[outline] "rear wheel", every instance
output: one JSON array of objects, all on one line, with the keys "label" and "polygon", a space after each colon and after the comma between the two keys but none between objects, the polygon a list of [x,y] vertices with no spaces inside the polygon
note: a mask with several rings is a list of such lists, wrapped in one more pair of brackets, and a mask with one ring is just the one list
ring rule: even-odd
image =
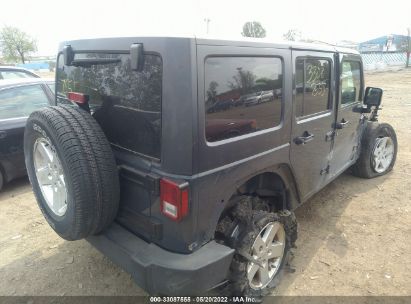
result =
[{"label": "rear wheel", "polygon": [[247,261],[247,277],[249,286],[255,290],[263,289],[269,284],[280,269],[284,256],[286,241],[285,230],[283,224],[280,223],[278,219],[272,215],[266,214],[256,214],[252,216],[256,219],[259,218],[255,223],[256,231],[253,231],[252,238],[253,242],[250,248],[251,256],[254,261]]},{"label": "rear wheel", "polygon": [[229,282],[224,292],[230,295],[243,296],[249,296],[259,298],[269,294],[278,284],[284,267],[287,263],[290,251],[294,244],[297,238],[297,224],[296,219],[293,213],[287,210],[276,212],[277,213],[251,209],[255,206],[264,206],[264,202],[255,202],[260,199],[244,197],[242,202],[236,207],[224,218],[220,222],[216,233],[217,239],[220,238],[227,245],[236,250],[230,269]]},{"label": "rear wheel", "polygon": [[43,214],[50,225],[62,238],[69,240],[77,240],[102,231],[114,220],[118,209],[119,199],[119,182],[117,168],[111,148],[100,127],[91,115],[81,109],[67,106],[56,106],[46,108],[33,112],[28,119],[25,131],[24,146],[27,171],[39,206]]}]

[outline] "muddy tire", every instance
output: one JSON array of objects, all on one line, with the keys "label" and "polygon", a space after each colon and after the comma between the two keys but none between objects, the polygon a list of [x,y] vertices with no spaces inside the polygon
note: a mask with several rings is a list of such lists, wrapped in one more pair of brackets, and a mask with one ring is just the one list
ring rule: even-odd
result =
[{"label": "muddy tire", "polygon": [[361,150],[359,158],[352,168],[353,175],[364,178],[371,178],[383,175],[391,171],[392,170],[396,160],[397,150],[398,146],[396,134],[391,125],[384,123],[380,124],[376,122],[369,122],[363,135],[361,143]]},{"label": "muddy tire", "polygon": [[[227,295],[234,296],[248,296],[258,300],[271,293],[278,284],[290,257],[290,249],[295,247],[295,242],[297,238],[297,222],[294,213],[286,210],[275,213],[258,210],[251,210],[247,213],[247,208],[238,208],[228,217],[235,220],[223,219],[218,228],[220,237],[225,233],[228,236],[236,235],[234,239],[227,239],[226,244],[236,250],[234,257],[230,266],[230,272],[228,278],[229,282],[222,292]],[[274,237],[274,241],[266,243],[268,249],[268,243],[276,246],[283,241],[282,254],[275,253],[274,255],[267,253],[258,252],[258,243],[257,239],[269,239],[264,237],[267,235],[269,227],[277,227],[279,234]],[[268,278],[264,275],[266,269],[269,274]],[[256,258],[260,265],[252,262]],[[281,256],[279,259],[274,257],[275,254]],[[223,232],[222,229],[227,229],[227,232]],[[239,232],[235,232],[236,228]],[[232,223],[238,221],[233,225]]]},{"label": "muddy tire", "polygon": [[78,108],[67,106],[53,106],[33,112],[28,119],[25,131],[24,140],[25,161],[29,178],[39,206],[43,214],[50,225],[61,237],[67,240],[78,240],[93,234],[98,234],[111,224],[117,213],[119,201],[119,181],[116,163],[110,146],[100,127],[90,114]]}]

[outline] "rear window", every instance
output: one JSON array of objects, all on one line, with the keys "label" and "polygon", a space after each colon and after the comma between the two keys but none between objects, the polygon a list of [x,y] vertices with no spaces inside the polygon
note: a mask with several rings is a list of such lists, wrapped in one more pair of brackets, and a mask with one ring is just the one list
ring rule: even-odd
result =
[{"label": "rear window", "polygon": [[162,61],[160,56],[156,55],[146,54],[144,58],[144,67],[142,71],[135,71],[131,70],[129,54],[112,54],[89,53],[85,54],[76,54],[74,59],[113,59],[113,63],[100,64],[87,66],[64,66],[64,56],[59,56],[57,71],[57,103],[70,103],[66,97],[68,92],[78,92],[89,95],[89,102],[92,114],[101,126],[109,141],[115,146],[141,154],[160,159],[161,145],[161,105],[162,83]]}]

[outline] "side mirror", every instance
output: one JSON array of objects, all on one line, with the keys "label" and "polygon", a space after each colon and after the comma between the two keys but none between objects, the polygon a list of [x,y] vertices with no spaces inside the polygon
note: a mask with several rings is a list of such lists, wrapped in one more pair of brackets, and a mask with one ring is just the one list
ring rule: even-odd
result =
[{"label": "side mirror", "polygon": [[373,106],[377,107],[378,108],[380,106],[382,98],[383,92],[383,90],[379,88],[369,87],[367,87],[365,91],[364,104],[369,108]]}]

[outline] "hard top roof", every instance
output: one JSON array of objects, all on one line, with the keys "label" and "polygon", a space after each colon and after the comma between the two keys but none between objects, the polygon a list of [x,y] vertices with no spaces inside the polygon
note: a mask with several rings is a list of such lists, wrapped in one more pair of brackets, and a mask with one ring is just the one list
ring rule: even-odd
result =
[{"label": "hard top roof", "polygon": [[140,42],[144,44],[144,42],[152,41],[155,39],[159,40],[163,39],[166,40],[181,39],[194,40],[197,45],[213,45],[250,47],[273,48],[308,50],[330,52],[337,52],[351,54],[359,54],[359,52],[353,49],[339,47],[331,44],[323,43],[308,43],[288,41],[274,41],[264,38],[255,38],[239,37],[234,39],[230,39],[203,37],[178,37],[156,36],[140,36],[138,37],[122,37],[102,38],[86,39],[67,41],[60,43],[59,49],[61,50],[66,45],[76,45],[74,46],[85,45],[90,46],[94,43],[98,44],[100,48],[102,45],[112,43],[116,41],[132,41],[136,43]]},{"label": "hard top roof", "polygon": [[291,49],[323,51],[330,52],[336,52],[352,54],[359,54],[359,52],[353,49],[339,47],[331,44],[325,43],[309,43],[289,41],[275,41],[264,38],[250,38],[245,37],[234,40],[217,39],[203,38],[196,38],[197,44],[204,45],[225,45],[238,46],[261,47],[286,48]]}]

